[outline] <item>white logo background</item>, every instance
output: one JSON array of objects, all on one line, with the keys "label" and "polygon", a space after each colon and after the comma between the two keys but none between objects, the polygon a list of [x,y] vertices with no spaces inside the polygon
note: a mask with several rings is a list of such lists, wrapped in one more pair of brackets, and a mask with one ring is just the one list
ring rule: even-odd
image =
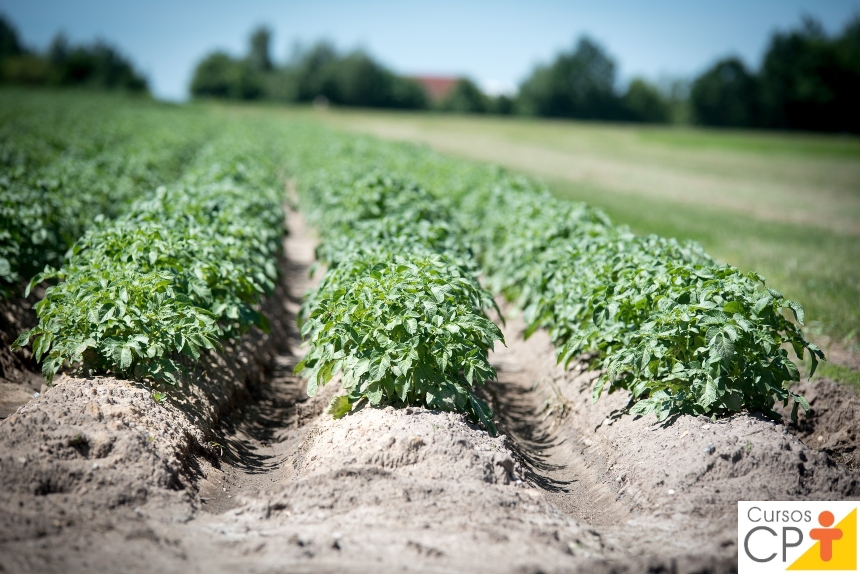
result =
[{"label": "white logo background", "polygon": [[[795,572],[819,572],[828,570],[786,570],[789,566],[817,542],[810,537],[810,529],[823,527],[819,522],[819,515],[824,511],[830,511],[835,518],[834,527],[853,510],[858,510],[859,502],[842,502],[742,501],[738,504],[738,574],[761,574]],[[845,572],[858,572],[856,568],[849,570],[834,570],[828,571]]]}]

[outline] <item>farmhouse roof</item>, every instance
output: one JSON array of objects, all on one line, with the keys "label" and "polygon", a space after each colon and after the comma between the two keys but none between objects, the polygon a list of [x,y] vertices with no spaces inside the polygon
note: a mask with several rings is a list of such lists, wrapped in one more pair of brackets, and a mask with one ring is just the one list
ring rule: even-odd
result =
[{"label": "farmhouse roof", "polygon": [[417,76],[412,78],[422,86],[427,93],[431,100],[438,101],[443,99],[450,93],[459,78],[454,77],[438,76]]}]

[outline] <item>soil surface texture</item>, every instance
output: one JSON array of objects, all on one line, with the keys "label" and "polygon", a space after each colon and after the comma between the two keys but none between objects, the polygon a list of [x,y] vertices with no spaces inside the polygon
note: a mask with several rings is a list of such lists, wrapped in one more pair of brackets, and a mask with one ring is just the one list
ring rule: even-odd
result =
[{"label": "soil surface texture", "polygon": [[523,322],[514,310],[506,308],[505,345],[499,344],[490,358],[500,377],[481,391],[494,406],[501,434],[494,438],[459,415],[422,409],[360,408],[338,421],[323,412],[340,387],[335,379],[310,400],[293,370],[303,354],[296,319],[316,244],[299,215],[290,210],[281,284],[264,306],[273,326],[269,334],[252,332],[220,355],[210,354],[164,403],[156,403],[146,386],[110,378],[63,378],[0,423],[0,572],[494,572],[733,572],[737,561],[737,501],[763,499],[860,499],[857,441],[858,398],[850,388],[822,380],[800,385],[814,409],[796,424],[777,423],[748,413],[717,420],[684,416],[663,423],[619,414],[627,399],[611,394],[592,405],[591,383],[597,374],[577,365],[566,372],[555,365],[554,352],[545,332],[523,340]]},{"label": "soil surface texture", "polygon": [[[5,419],[16,411],[18,407],[28,402],[35,394],[43,390],[44,378],[39,367],[32,356],[29,347],[16,352],[11,351],[11,346],[20,333],[37,325],[37,318],[33,306],[44,294],[44,290],[37,286],[27,298],[12,297],[4,300],[0,298],[0,419]],[[19,291],[23,293],[25,287],[20,287]]]}]

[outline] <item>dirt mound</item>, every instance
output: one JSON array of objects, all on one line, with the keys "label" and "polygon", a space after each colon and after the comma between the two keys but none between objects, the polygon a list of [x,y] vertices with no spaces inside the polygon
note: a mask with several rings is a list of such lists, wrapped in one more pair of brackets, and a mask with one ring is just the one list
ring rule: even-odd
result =
[{"label": "dirt mound", "polygon": [[626,399],[612,394],[591,405],[590,383],[595,373],[559,370],[545,333],[522,340],[522,320],[509,317],[505,331],[508,347],[499,346],[491,357],[500,379],[486,388],[505,436],[492,437],[460,416],[421,409],[362,409],[336,421],[322,411],[339,385],[334,380],[310,401],[292,371],[302,354],[294,320],[313,255],[313,243],[295,212],[290,214],[284,280],[266,306],[273,332],[249,334],[222,357],[211,354],[166,404],[155,403],[146,387],[110,378],[66,378],[0,424],[0,572],[91,571],[158,572],[373,572],[394,570],[432,572],[727,572],[736,570],[736,503],[745,499],[857,499],[860,486],[848,463],[830,455],[854,446],[852,399],[825,385],[806,388],[814,413],[795,428],[745,414],[717,421],[690,416],[657,425],[652,418],[617,416]]},{"label": "dirt mound", "polygon": [[[459,415],[416,409],[389,409],[364,409],[336,422],[323,414],[308,432],[303,445],[286,464],[296,472],[294,479],[268,493],[256,493],[243,506],[224,515],[203,519],[212,531],[221,533],[210,542],[217,548],[227,537],[236,544],[236,555],[254,554],[254,563],[263,567],[329,571],[347,563],[355,571],[370,571],[383,565],[386,570],[427,571],[555,571],[563,564],[586,564],[603,556],[601,538],[547,503],[540,490],[522,483],[520,469],[502,437],[492,438]],[[505,556],[504,566],[487,558]],[[231,558],[219,555],[220,569],[229,570],[222,561]],[[212,549],[206,549],[199,557],[212,556]],[[241,568],[242,561],[234,559],[235,567]],[[267,533],[263,546],[260,531]]]},{"label": "dirt mound", "polygon": [[33,304],[43,296],[44,291],[38,286],[26,299],[15,297],[4,300],[0,299],[0,420],[14,413],[17,408],[31,399],[35,393],[40,391],[44,380],[41,374],[41,370],[34,360],[28,347],[14,353],[10,347],[20,333],[34,326],[37,322],[36,315],[32,308]]},{"label": "dirt mound", "polygon": [[826,379],[800,382],[794,389],[807,398],[811,406],[809,413],[801,413],[796,424],[791,424],[789,428],[809,447],[826,452],[837,462],[847,467],[854,475],[860,478],[860,395],[855,388]]},{"label": "dirt mound", "polygon": [[[166,403],[155,403],[148,386],[109,377],[79,378],[63,377],[0,424],[0,571],[84,571],[91,562],[86,538],[100,547],[99,537],[109,532],[135,538],[143,506],[157,510],[164,521],[190,521],[196,507],[196,482],[206,461],[217,459],[216,432],[224,416],[251,398],[249,389],[270,377],[277,350],[284,347],[288,322],[283,310],[285,287],[282,283],[266,304],[266,313],[274,318],[269,335],[255,330],[233,344],[226,345],[224,354],[208,353],[177,387],[169,389]],[[106,567],[125,570],[125,563],[97,560]]]},{"label": "dirt mound", "polygon": [[704,417],[681,416],[659,425],[653,417],[619,416],[628,399],[620,395],[607,395],[592,405],[591,385],[598,373],[585,371],[583,363],[566,372],[555,365],[554,351],[546,333],[539,332],[523,342],[523,320],[509,317],[505,331],[508,348],[498,346],[492,360],[501,374],[491,390],[502,428],[509,433],[532,481],[549,491],[550,500],[572,516],[599,527],[605,538],[616,540],[618,546],[636,548],[645,555],[651,552],[691,568],[722,568],[735,563],[737,554],[737,500],[839,500],[860,498],[860,481],[843,465],[839,464],[824,450],[809,448],[793,433],[791,426],[748,414],[714,421]]}]

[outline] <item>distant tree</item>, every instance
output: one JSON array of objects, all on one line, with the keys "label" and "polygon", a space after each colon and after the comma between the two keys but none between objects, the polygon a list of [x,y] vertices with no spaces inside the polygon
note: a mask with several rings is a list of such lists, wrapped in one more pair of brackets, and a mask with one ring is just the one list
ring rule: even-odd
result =
[{"label": "distant tree", "polygon": [[391,107],[402,109],[426,109],[429,105],[428,97],[425,91],[419,83],[411,79],[397,75],[393,75],[393,81],[391,87]]},{"label": "distant tree", "polygon": [[857,22],[850,24],[841,38],[834,41],[827,37],[821,25],[811,18],[806,18],[801,28],[790,32],[774,34],[766,53],[760,74],[762,110],[766,125],[775,128],[837,131],[856,131],[859,127],[856,122],[858,67],[852,46],[856,46]]},{"label": "distant tree", "polygon": [[486,113],[489,108],[489,100],[476,84],[467,78],[459,78],[449,93],[441,103],[440,108],[441,110],[459,113]]},{"label": "distant tree", "polygon": [[690,80],[683,78],[664,78],[660,86],[660,90],[664,97],[668,107],[670,116],[669,122],[676,124],[688,124],[692,123],[692,116],[690,102],[690,95],[692,84]]},{"label": "distant tree", "polygon": [[47,57],[51,64],[57,66],[62,66],[66,61],[70,52],[69,41],[63,32],[59,32],[53,38],[48,48]]},{"label": "distant tree", "polygon": [[16,56],[9,56],[3,59],[0,68],[0,80],[5,83],[32,86],[40,86],[51,85],[55,76],[54,71],[49,62],[37,54],[27,53]]},{"label": "distant tree", "polygon": [[297,45],[286,66],[274,67],[269,55],[270,31],[259,27],[249,38],[250,51],[245,59],[236,59],[223,52],[212,53],[199,62],[195,69],[190,87],[193,96],[235,99],[254,99],[258,98],[287,102],[313,102],[321,99],[336,105],[414,109],[427,107],[427,98],[420,86],[413,81],[397,76],[359,49],[343,56],[331,44],[323,41],[304,49]]},{"label": "distant tree", "polygon": [[190,89],[192,95],[196,97],[209,97],[246,100],[250,100],[260,97],[262,89],[253,72],[245,62],[233,58],[223,52],[215,52],[200,61],[196,67],[192,79]]},{"label": "distant tree", "polygon": [[121,89],[131,91],[146,91],[147,87],[146,79],[135,71],[131,63],[120,54],[116,49],[101,40],[89,46],[79,46],[71,48],[60,63],[51,61],[56,74],[55,79],[56,83],[62,86],[85,86],[106,89]]},{"label": "distant tree", "polygon": [[270,55],[270,48],[271,32],[267,27],[261,26],[254,31],[250,38],[249,63],[252,69],[259,72],[270,72],[273,68],[273,64]]},{"label": "distant tree", "polygon": [[293,66],[295,71],[297,87],[297,100],[302,101],[311,101],[318,96],[322,95],[331,100],[331,95],[336,91],[331,70],[339,58],[336,50],[333,45],[324,41],[316,44],[306,51],[301,50],[297,52]]},{"label": "distant tree", "polygon": [[756,78],[748,72],[743,62],[736,58],[728,58],[718,62],[696,79],[691,87],[690,104],[694,121],[703,125],[726,127],[751,127],[756,125],[757,98],[758,96]]},{"label": "distant tree", "polygon": [[838,37],[835,42],[836,57],[839,68],[843,71],[837,80],[835,88],[838,94],[838,106],[841,112],[844,123],[836,128],[855,133],[860,133],[860,108],[857,104],[860,100],[860,13],[848,23],[839,39]]},{"label": "distant tree", "polygon": [[45,85],[51,76],[51,68],[47,61],[38,55],[26,51],[20,41],[17,31],[12,23],[4,17],[0,15],[0,81],[7,83],[29,85]]},{"label": "distant tree", "polygon": [[271,73],[265,74],[260,78],[262,93],[262,97],[269,100],[283,102],[293,102],[298,101],[298,88],[295,70],[287,67],[282,68],[275,68]]},{"label": "distant tree", "polygon": [[382,107],[390,105],[392,76],[388,71],[374,61],[366,54],[360,51],[355,51],[342,58],[338,58],[329,64],[324,73],[326,78],[326,85],[330,87],[330,93],[322,94],[327,96],[331,102],[344,105],[352,105],[372,107]]},{"label": "distant tree", "polygon": [[502,115],[510,115],[514,113],[515,107],[515,99],[507,94],[500,94],[489,99],[489,112],[493,114]]},{"label": "distant tree", "polygon": [[630,84],[622,99],[622,103],[626,111],[627,119],[631,121],[651,123],[666,123],[670,121],[671,117],[670,105],[659,89],[641,78],[636,78]]},{"label": "distant tree", "polygon": [[19,40],[17,31],[10,21],[5,18],[4,16],[0,15],[0,60],[12,56],[18,56],[23,54],[24,50]]},{"label": "distant tree", "polygon": [[609,120],[621,118],[622,110],[620,101],[615,92],[615,64],[600,45],[586,37],[582,37],[572,52],[560,54],[551,65],[537,67],[529,78],[521,85],[518,108],[523,113],[531,115]]},{"label": "distant tree", "polygon": [[396,75],[361,50],[356,50],[344,56],[340,55],[331,43],[319,42],[307,50],[297,49],[285,73],[293,79],[297,101],[310,102],[321,96],[333,104],[352,106],[415,109],[427,107],[427,96],[416,82]]},{"label": "distant tree", "polygon": [[63,34],[58,34],[53,40],[46,54],[30,53],[23,49],[14,34],[14,29],[4,20],[0,19],[0,43],[4,46],[2,60],[3,79],[7,82],[34,85],[75,86],[108,90],[118,89],[135,92],[147,92],[147,79],[135,69],[132,63],[115,48],[102,40],[89,45],[71,46]]}]

